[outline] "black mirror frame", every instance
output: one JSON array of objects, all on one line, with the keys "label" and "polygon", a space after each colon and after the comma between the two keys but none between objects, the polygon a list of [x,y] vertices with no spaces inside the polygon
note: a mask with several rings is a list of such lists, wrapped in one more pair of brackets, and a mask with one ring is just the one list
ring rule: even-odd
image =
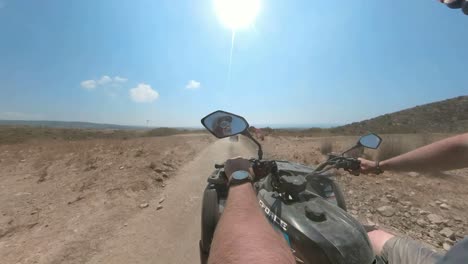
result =
[{"label": "black mirror frame", "polygon": [[[208,114],[208,115],[201,119],[201,123],[211,134],[217,138],[221,139],[240,134],[243,134],[250,126],[246,119],[243,117],[235,114],[220,110],[218,110]],[[219,137],[213,132],[205,126],[204,121],[207,118],[213,114],[218,112],[234,116],[235,117],[239,118],[245,122],[246,124],[246,128],[242,131],[238,133],[223,137]]]},{"label": "black mirror frame", "polygon": [[[378,149],[381,144],[383,141],[383,139],[378,135],[374,133],[368,133],[368,134],[361,136],[358,141],[357,145],[367,148],[372,149]],[[379,140],[379,144],[374,148],[372,148],[362,145],[361,142],[360,142],[363,137],[368,136],[370,135],[373,135],[377,137]]]}]

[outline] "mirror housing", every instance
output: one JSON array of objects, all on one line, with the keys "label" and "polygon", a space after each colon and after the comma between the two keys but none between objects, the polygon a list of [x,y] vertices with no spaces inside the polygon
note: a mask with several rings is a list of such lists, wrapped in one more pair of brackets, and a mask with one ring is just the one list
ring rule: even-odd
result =
[{"label": "mirror housing", "polygon": [[248,130],[249,126],[248,122],[241,116],[220,110],[218,110],[204,117],[201,121],[202,125],[213,135],[218,138],[224,138],[234,136],[238,134],[242,134],[252,140],[258,147],[258,159],[262,160],[263,156],[263,152],[261,144],[252,136]]},{"label": "mirror housing", "polygon": [[224,138],[233,136],[239,134],[241,134],[247,130],[249,126],[248,122],[242,117],[225,111],[218,110],[204,117],[201,121],[202,125],[216,137],[219,138]]},{"label": "mirror housing", "polygon": [[368,134],[360,137],[360,138],[356,144],[354,146],[347,150],[342,153],[341,155],[343,155],[355,149],[365,147],[365,148],[376,149],[378,148],[383,140],[376,134],[372,133],[370,133]]},{"label": "mirror housing", "polygon": [[382,139],[377,135],[373,133],[371,133],[366,135],[365,135],[360,138],[357,144],[358,144],[361,146],[372,149],[377,149],[380,145],[382,141]]}]

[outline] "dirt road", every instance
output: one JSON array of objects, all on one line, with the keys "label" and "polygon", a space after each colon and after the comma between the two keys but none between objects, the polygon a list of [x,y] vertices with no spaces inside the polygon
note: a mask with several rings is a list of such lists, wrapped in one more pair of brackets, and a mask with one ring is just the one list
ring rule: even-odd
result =
[{"label": "dirt road", "polygon": [[[249,144],[244,141],[233,143],[226,139],[216,141],[202,151],[190,162],[181,168],[177,176],[170,180],[163,194],[149,202],[150,207],[131,219],[110,239],[106,242],[101,251],[92,258],[88,263],[178,263],[195,263],[199,261],[198,244],[200,237],[200,216],[202,193],[206,183],[207,176],[212,172],[214,163],[221,163],[230,157],[239,156],[253,157],[255,153]],[[156,210],[157,205],[164,196],[163,209]]]},{"label": "dirt road", "polygon": [[[0,236],[0,263],[26,264],[137,263],[199,263],[198,242],[200,235],[200,216],[202,193],[208,175],[212,172],[214,163],[220,163],[233,156],[254,157],[256,148],[246,139],[240,136],[240,141],[216,140],[211,135],[181,135],[175,136],[121,140],[113,139],[95,139],[75,141],[42,141],[0,146]],[[378,177],[370,176],[351,177],[347,173],[337,172],[337,179],[343,188],[350,213],[365,222],[371,222],[425,242],[439,249],[446,249],[467,235],[468,228],[467,199],[468,169],[449,172],[443,175],[430,175],[414,173],[393,174],[389,171]],[[267,158],[285,159],[311,165],[316,164],[324,158],[320,152],[320,138],[268,137],[262,142]],[[342,137],[333,139],[338,150],[352,144],[354,138]],[[378,209],[384,206],[395,212],[391,216],[382,214]]]},{"label": "dirt road", "polygon": [[[72,142],[59,140],[30,142],[24,144],[0,145],[0,234],[0,263],[12,264],[145,263],[191,263],[198,261],[198,242],[199,238],[201,198],[206,179],[212,171],[214,163],[220,163],[229,157],[238,155],[251,156],[250,144],[243,142],[234,143],[227,140],[216,140],[210,135],[181,135],[177,136],[131,139],[127,140],[95,139]],[[163,196],[162,209],[156,210]]]}]

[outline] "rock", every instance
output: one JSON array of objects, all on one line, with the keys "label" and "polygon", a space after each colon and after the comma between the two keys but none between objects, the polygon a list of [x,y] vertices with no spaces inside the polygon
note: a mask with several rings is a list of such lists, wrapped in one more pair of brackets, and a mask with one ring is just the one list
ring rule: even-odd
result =
[{"label": "rock", "polygon": [[128,227],[128,223],[124,223],[125,228],[127,225]]},{"label": "rock", "polygon": [[416,187],[420,187],[425,186],[421,183],[417,183],[416,186]]},{"label": "rock", "polygon": [[163,208],[163,206],[162,205],[158,205],[156,208],[156,210],[159,210]]},{"label": "rock", "polygon": [[146,208],[150,205],[147,203],[143,203],[138,206],[141,208]]},{"label": "rock", "polygon": [[431,230],[427,233],[429,237],[430,236],[432,238],[436,237],[435,236],[435,234],[434,230]]},{"label": "rock", "polygon": [[438,225],[439,224],[443,223],[444,221],[444,219],[440,216],[436,214],[429,214],[428,216],[427,214],[427,219],[428,219],[430,223]]},{"label": "rock", "polygon": [[450,239],[455,240],[455,233],[450,229],[446,227],[444,228],[438,233],[445,237]]},{"label": "rock", "polygon": [[369,213],[367,213],[366,216],[368,218],[372,218],[373,216],[373,214]]},{"label": "rock", "polygon": [[378,208],[377,209],[377,210],[382,216],[389,217],[394,215],[395,213],[395,211],[393,207],[391,206],[382,206]]},{"label": "rock", "polygon": [[155,180],[158,182],[163,182],[163,180],[164,180],[162,176],[156,176]]},{"label": "rock", "polygon": [[422,215],[428,215],[430,212],[423,210],[419,210],[419,214]]},{"label": "rock", "polygon": [[443,249],[447,251],[448,251],[452,248],[451,247],[448,243],[444,242],[442,245]]},{"label": "rock", "polygon": [[452,246],[454,245],[454,241],[448,238],[445,238],[444,241],[445,242]]},{"label": "rock", "polygon": [[170,167],[174,167],[173,166],[171,163],[167,162],[163,162],[163,165]]},{"label": "rock", "polygon": [[164,171],[161,175],[165,178],[168,178],[168,174],[165,172]]},{"label": "rock", "polygon": [[429,205],[433,207],[437,206],[436,205],[434,202],[430,202]]},{"label": "rock", "polygon": [[457,216],[454,216],[453,218],[456,222],[460,222],[459,223],[463,221],[463,219]]},{"label": "rock", "polygon": [[392,202],[398,202],[398,198],[392,195],[388,194],[387,193],[386,198]]},{"label": "rock", "polygon": [[159,200],[159,204],[163,203],[165,201],[165,197],[163,197]]},{"label": "rock", "polygon": [[409,218],[411,218],[411,215],[407,212],[405,212],[404,215],[404,217]]},{"label": "rock", "polygon": [[416,172],[410,172],[409,171],[408,176],[413,177],[418,177],[420,174]]},{"label": "rock", "polygon": [[356,210],[350,210],[350,213],[357,216],[358,215],[358,211]]},{"label": "rock", "polygon": [[126,167],[122,166],[118,168],[120,169],[121,170],[122,170]]},{"label": "rock", "polygon": [[423,219],[417,219],[416,223],[421,227],[423,228],[427,226],[428,223]]},{"label": "rock", "polygon": [[408,201],[401,201],[400,204],[404,206],[409,206],[407,207],[412,206],[412,203]]},{"label": "rock", "polygon": [[437,201],[436,199],[435,204],[438,205],[442,204],[442,202],[438,200]]},{"label": "rock", "polygon": [[365,220],[367,220],[367,224],[371,226],[377,226],[377,224],[372,220],[368,218]]},{"label": "rock", "polygon": [[384,197],[383,197],[379,200],[383,203],[390,203],[390,200],[388,198]]},{"label": "rock", "polygon": [[415,194],[415,193],[416,192],[412,191],[407,195],[412,196],[416,195]]},{"label": "rock", "polygon": [[443,203],[439,205],[440,208],[445,210],[449,210],[451,208],[445,203]]},{"label": "rock", "polygon": [[444,203],[448,203],[448,200],[446,199],[441,199],[441,202]]}]

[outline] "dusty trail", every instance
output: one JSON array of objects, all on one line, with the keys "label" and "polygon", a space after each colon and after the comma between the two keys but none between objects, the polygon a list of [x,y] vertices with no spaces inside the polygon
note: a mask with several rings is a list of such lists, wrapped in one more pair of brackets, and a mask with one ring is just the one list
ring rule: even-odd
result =
[{"label": "dusty trail", "polygon": [[221,163],[230,157],[237,156],[251,157],[255,155],[255,151],[249,143],[241,140],[237,143],[233,143],[226,139],[216,141],[200,153],[190,162],[180,169],[176,177],[171,180],[162,195],[166,198],[163,204],[164,208],[160,210],[155,209],[161,197],[156,197],[150,202],[150,206],[130,220],[116,233],[114,237],[104,244],[97,254],[90,259],[87,263],[195,263],[199,262],[198,243],[200,236],[200,216],[202,193],[206,183],[207,176],[212,172],[214,163]]}]

